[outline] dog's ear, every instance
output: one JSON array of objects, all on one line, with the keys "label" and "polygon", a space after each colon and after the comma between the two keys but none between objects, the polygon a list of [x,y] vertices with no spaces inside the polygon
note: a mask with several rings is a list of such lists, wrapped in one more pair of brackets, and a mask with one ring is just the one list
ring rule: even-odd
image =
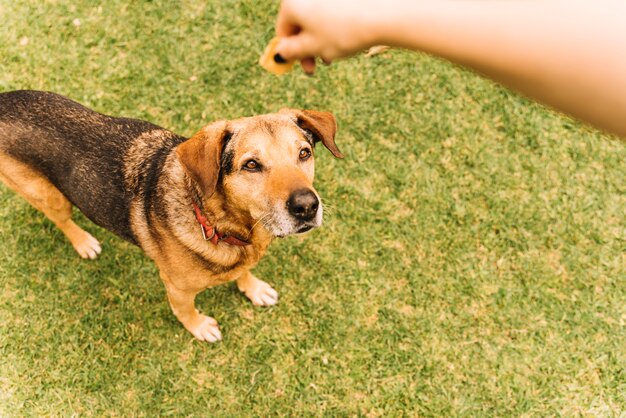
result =
[{"label": "dog's ear", "polygon": [[208,197],[212,195],[216,188],[219,176],[221,156],[224,142],[226,137],[230,135],[227,121],[217,121],[205,127],[189,139],[178,146],[176,150],[177,155],[187,175],[198,184],[204,197]]},{"label": "dog's ear", "polygon": [[335,137],[337,126],[335,118],[332,113],[323,111],[307,110],[281,109],[280,113],[288,113],[296,116],[296,122],[300,128],[309,131],[313,136],[315,142],[321,141],[326,148],[337,158],[342,158],[344,157],[338,148],[335,142]]}]

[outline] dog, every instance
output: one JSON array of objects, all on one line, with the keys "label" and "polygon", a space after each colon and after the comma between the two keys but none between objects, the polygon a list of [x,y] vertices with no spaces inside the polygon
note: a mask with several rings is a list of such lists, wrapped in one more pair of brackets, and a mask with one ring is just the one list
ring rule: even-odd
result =
[{"label": "dog", "polygon": [[141,248],[157,265],[173,313],[188,331],[200,341],[213,342],[223,339],[216,320],[195,309],[195,296],[205,289],[234,280],[238,288],[258,307],[277,304],[278,294],[270,285],[254,276],[250,271],[264,254],[272,239],[305,232],[322,224],[323,206],[314,185],[314,145],[320,141],[336,158],[344,158],[335,142],[336,120],[330,112],[284,109],[277,113],[209,123],[189,139],[145,121],[108,116],[91,110],[74,101],[54,93],[22,90],[0,94],[0,179],[48,217],[64,234],[81,257],[95,259],[102,247],[95,238],[72,221],[72,207],[76,206],[91,221]]}]

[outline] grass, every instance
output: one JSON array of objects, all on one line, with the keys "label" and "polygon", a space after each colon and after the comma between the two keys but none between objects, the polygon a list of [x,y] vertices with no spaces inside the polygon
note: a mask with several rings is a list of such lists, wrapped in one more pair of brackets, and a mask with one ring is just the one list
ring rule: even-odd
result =
[{"label": "grass", "polygon": [[211,120],[277,111],[281,106],[333,110],[339,122],[338,143],[347,158],[340,162],[319,148],[316,185],[329,207],[323,227],[305,236],[276,241],[255,272],[281,292],[279,306],[257,310],[230,284],[204,292],[197,301],[200,308],[220,321],[226,340],[211,346],[193,340],[171,314],[155,267],[139,250],[77,216],[80,223],[104,242],[104,252],[96,262],[81,261],[53,225],[2,185],[0,193],[0,416],[433,416],[624,416],[626,410],[626,149],[623,143],[558,115],[463,70],[423,55],[394,50],[372,58],[361,56],[323,68],[311,79],[296,71],[280,79],[262,70],[255,62],[272,34],[277,1],[165,2],[18,1],[0,0],[0,91],[26,88],[56,91],[104,113],[145,119],[188,136]]}]

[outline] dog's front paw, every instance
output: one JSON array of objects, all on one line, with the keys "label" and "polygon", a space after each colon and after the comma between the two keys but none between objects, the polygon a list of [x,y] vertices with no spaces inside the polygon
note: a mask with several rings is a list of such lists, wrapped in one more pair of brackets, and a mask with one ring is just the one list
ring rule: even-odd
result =
[{"label": "dog's front paw", "polygon": [[72,240],[72,244],[77,252],[82,258],[87,259],[94,259],[100,254],[102,250],[99,241],[92,236],[84,230],[82,236],[77,236],[73,242]]},{"label": "dog's front paw", "polygon": [[198,325],[189,327],[187,328],[194,336],[197,340],[213,343],[222,340],[222,335],[220,331],[219,326],[217,322],[214,318],[203,315],[199,315]]},{"label": "dog's front paw", "polygon": [[270,306],[275,305],[278,301],[278,293],[267,283],[259,279],[255,278],[252,280],[248,280],[243,283],[237,282],[240,292],[241,290],[255,306]]}]

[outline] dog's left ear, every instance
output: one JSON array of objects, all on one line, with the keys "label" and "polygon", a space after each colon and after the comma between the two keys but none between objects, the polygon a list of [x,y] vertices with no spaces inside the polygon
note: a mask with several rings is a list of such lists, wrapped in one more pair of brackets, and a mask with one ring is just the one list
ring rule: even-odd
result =
[{"label": "dog's left ear", "polygon": [[309,131],[314,137],[315,142],[321,141],[326,148],[337,158],[344,158],[343,154],[339,150],[335,142],[335,137],[337,126],[335,118],[332,113],[323,111],[286,109],[281,109],[279,113],[287,113],[296,116],[296,122],[300,128]]},{"label": "dog's left ear", "polygon": [[221,155],[225,138],[230,134],[227,121],[217,121],[205,127],[189,139],[179,145],[176,149],[176,153],[187,175],[198,184],[204,197],[207,198],[213,194],[216,188],[220,170]]}]

